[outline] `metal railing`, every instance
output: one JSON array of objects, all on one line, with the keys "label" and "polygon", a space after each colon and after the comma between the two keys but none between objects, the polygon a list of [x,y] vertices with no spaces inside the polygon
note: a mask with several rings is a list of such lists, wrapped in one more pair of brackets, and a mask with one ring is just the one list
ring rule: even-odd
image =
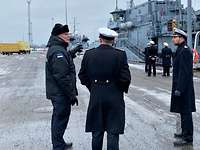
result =
[{"label": "metal railing", "polygon": [[131,42],[126,38],[122,38],[124,39],[118,39],[118,44],[117,42],[118,46],[129,48],[128,49],[132,52],[138,57],[142,60],[144,60],[144,56],[145,57],[143,52],[142,49],[141,49],[136,45]]}]

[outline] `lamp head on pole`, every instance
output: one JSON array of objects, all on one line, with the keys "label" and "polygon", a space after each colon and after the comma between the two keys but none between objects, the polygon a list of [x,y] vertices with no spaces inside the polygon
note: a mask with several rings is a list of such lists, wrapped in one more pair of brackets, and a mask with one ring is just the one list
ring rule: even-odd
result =
[{"label": "lamp head on pole", "polygon": [[31,0],[27,0],[27,3],[31,3]]}]

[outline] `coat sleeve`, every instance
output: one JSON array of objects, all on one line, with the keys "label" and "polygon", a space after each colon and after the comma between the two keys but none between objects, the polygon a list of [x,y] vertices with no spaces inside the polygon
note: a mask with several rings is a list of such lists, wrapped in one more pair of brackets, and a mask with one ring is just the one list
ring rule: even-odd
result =
[{"label": "coat sleeve", "polygon": [[118,82],[121,89],[126,93],[128,93],[129,86],[131,82],[131,77],[129,68],[127,60],[127,57],[125,52],[121,53],[123,54],[122,57],[122,62],[119,72],[119,80]]},{"label": "coat sleeve", "polygon": [[147,52],[147,48],[145,48],[143,52],[144,55],[145,53],[145,56]]},{"label": "coat sleeve", "polygon": [[75,96],[73,91],[72,78],[71,80],[70,69],[69,58],[61,52],[57,52],[53,54],[51,63],[52,69],[52,73],[53,77],[57,83],[60,88],[62,89],[66,96],[71,97]]},{"label": "coat sleeve", "polygon": [[86,62],[87,56],[87,52],[85,52],[85,53],[82,60],[81,67],[80,71],[79,72],[78,76],[80,80],[82,85],[84,85],[88,88],[89,92],[91,88],[91,83],[87,73],[87,66]]},{"label": "coat sleeve", "polygon": [[164,58],[164,49],[162,49],[161,52],[161,58]]},{"label": "coat sleeve", "polygon": [[68,52],[74,60],[75,57],[76,59],[76,51],[72,49],[73,50],[69,50]]},{"label": "coat sleeve", "polygon": [[158,56],[158,48],[155,47],[155,55]]},{"label": "coat sleeve", "polygon": [[192,56],[191,52],[189,50],[185,50],[181,53],[180,58],[180,63],[178,78],[177,88],[176,90],[180,91],[182,93],[184,92],[186,88],[189,83],[190,80],[193,73],[192,70],[193,72],[193,67]]}]

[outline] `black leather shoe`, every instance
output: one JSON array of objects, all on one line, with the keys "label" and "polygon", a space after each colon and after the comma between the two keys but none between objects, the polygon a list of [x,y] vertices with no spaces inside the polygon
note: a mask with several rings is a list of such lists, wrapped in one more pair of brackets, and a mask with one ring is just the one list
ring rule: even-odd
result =
[{"label": "black leather shoe", "polygon": [[71,148],[72,148],[73,143],[71,141],[70,143],[66,143],[65,149],[63,150],[67,150]]},{"label": "black leather shoe", "polygon": [[189,141],[182,139],[177,141],[176,141],[173,143],[175,147],[184,146],[192,146],[193,145],[193,141]]},{"label": "black leather shoe", "polygon": [[174,138],[182,138],[183,137],[182,133],[174,133]]}]

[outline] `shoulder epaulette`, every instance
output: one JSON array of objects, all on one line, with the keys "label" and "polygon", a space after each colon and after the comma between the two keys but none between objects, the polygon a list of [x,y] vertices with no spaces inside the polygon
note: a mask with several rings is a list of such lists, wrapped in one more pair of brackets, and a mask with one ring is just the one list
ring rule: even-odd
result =
[{"label": "shoulder epaulette", "polygon": [[183,47],[187,49],[189,47],[186,45]]},{"label": "shoulder epaulette", "polygon": [[125,51],[123,49],[115,48],[115,50],[120,51]]},{"label": "shoulder epaulette", "polygon": [[90,49],[86,49],[86,51],[91,51],[95,49],[96,48],[92,48]]}]

